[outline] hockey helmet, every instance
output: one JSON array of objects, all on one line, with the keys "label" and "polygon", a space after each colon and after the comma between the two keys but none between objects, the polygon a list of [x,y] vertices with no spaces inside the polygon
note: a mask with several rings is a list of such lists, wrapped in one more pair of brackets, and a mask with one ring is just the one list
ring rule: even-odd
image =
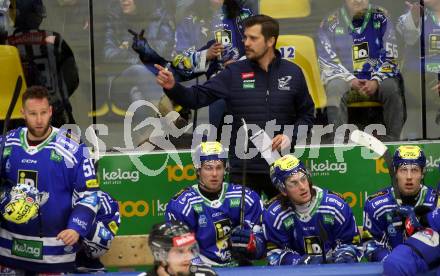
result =
[{"label": "hockey helmet", "polygon": [[227,153],[223,147],[222,144],[216,141],[211,141],[207,142],[202,142],[196,149],[193,155],[193,162],[194,166],[196,169],[200,169],[203,162],[215,160],[221,160],[225,164],[225,168],[227,168]]},{"label": "hockey helmet", "polygon": [[153,226],[152,231],[150,232],[148,244],[154,256],[155,262],[162,262],[167,263],[169,251],[174,247],[190,246],[190,249],[192,253],[192,258],[196,258],[199,254],[199,250],[195,235],[185,224],[179,221],[170,221],[172,222],[159,223]]},{"label": "hockey helmet", "polygon": [[18,224],[26,223],[37,215],[39,208],[39,194],[37,189],[29,185],[25,184],[18,184],[7,190],[1,195],[0,201],[1,213],[5,220]]},{"label": "hockey helmet", "polygon": [[270,175],[272,183],[280,192],[285,192],[285,182],[288,177],[299,172],[304,173],[308,178],[310,175],[303,163],[299,159],[292,155],[288,154],[278,159],[274,162],[270,168]]},{"label": "hockey helmet", "polygon": [[426,164],[426,159],[425,155],[423,151],[419,146],[411,145],[402,145],[404,146],[399,146],[397,150],[395,152],[393,158],[393,167],[394,167],[396,171],[400,166],[410,164],[414,164],[418,166],[423,170],[425,168]]}]

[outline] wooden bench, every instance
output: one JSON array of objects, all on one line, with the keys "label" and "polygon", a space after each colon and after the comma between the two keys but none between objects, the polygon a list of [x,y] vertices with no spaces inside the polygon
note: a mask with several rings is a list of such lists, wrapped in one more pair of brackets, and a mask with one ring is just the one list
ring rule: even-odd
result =
[{"label": "wooden bench", "polygon": [[148,246],[148,235],[124,235],[122,236],[116,236],[112,243],[110,250],[103,256],[101,258],[102,263],[107,267],[130,268],[137,266],[153,265],[154,261],[151,251]]}]

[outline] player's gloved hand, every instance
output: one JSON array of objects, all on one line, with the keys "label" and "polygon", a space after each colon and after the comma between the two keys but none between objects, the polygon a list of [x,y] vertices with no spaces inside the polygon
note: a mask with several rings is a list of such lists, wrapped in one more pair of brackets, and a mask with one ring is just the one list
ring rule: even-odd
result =
[{"label": "player's gloved hand", "polygon": [[298,264],[320,264],[324,263],[322,255],[312,255],[304,254],[298,262]]},{"label": "player's gloved hand", "polygon": [[300,259],[301,259],[301,255],[295,251],[292,250],[288,248],[287,248],[283,250],[279,249],[274,249],[268,252],[267,254],[267,258],[268,264],[272,266],[285,265],[297,265]]},{"label": "player's gloved hand", "polygon": [[158,64],[164,66],[166,65],[167,61],[156,52],[149,44],[147,40],[144,36],[144,30],[142,30],[139,34],[134,31],[130,29],[128,31],[133,35],[133,39],[132,48],[136,53],[138,53],[140,58],[143,63],[156,64]]},{"label": "player's gloved hand", "polygon": [[333,263],[354,263],[359,261],[362,256],[362,253],[355,245],[342,244],[338,246],[337,247],[334,251],[331,258]]},{"label": "player's gloved hand", "polygon": [[409,206],[398,206],[395,211],[397,215],[401,216],[404,220],[405,231],[407,236],[411,236],[413,234],[417,231],[423,228],[423,227],[420,222],[418,217],[416,215],[413,207]]},{"label": "player's gloved hand", "polygon": [[369,262],[379,262],[381,261],[390,254],[390,249],[387,248],[379,243],[375,240],[371,238],[371,239],[364,241],[363,244],[362,248],[363,254]]},{"label": "player's gloved hand", "polygon": [[239,226],[234,228],[231,234],[231,242],[233,254],[238,254],[244,256],[248,258],[257,259],[261,258],[265,251],[265,246],[264,241],[261,236],[257,233],[250,229],[243,228]]}]

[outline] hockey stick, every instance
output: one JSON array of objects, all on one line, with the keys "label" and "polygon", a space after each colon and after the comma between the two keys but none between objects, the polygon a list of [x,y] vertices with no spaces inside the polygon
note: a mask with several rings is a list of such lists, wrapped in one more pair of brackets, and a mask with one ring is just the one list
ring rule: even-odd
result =
[{"label": "hockey stick", "polygon": [[384,143],[380,141],[376,138],[369,134],[359,130],[355,130],[350,134],[350,139],[355,143],[365,147],[379,155],[379,157],[383,157],[387,165],[389,170],[389,174],[392,182],[392,186],[394,190],[395,197],[398,205],[402,205],[402,201],[400,191],[397,185],[394,169],[392,165],[392,157],[387,147]]},{"label": "hockey stick", "polygon": [[0,145],[0,183],[1,181],[2,175],[3,157],[3,153],[6,141],[6,135],[8,126],[14,109],[18,100],[22,86],[23,81],[21,76],[18,76],[13,94],[11,100],[10,104],[6,113],[1,136],[2,138]]},{"label": "hockey stick", "polygon": [[[240,205],[240,227],[243,228],[244,226],[244,220],[245,214],[244,216],[245,204],[245,196],[246,182],[247,164],[247,160],[245,157],[243,161],[242,182],[242,189]],[[245,134],[244,148],[244,152],[245,154],[248,150],[248,139],[249,141],[248,132],[248,128],[246,122],[242,117],[241,120]]]}]

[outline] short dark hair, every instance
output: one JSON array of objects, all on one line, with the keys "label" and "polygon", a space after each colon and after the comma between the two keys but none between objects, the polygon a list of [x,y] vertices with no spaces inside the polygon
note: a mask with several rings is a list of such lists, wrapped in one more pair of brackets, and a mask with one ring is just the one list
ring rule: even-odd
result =
[{"label": "short dark hair", "polygon": [[36,86],[31,86],[26,89],[22,96],[22,103],[23,107],[25,103],[28,99],[47,99],[50,103],[49,99],[49,95],[48,91],[46,87],[42,86],[34,85]]},{"label": "short dark hair", "polygon": [[274,48],[277,41],[279,34],[279,24],[277,20],[269,16],[260,14],[262,15],[255,15],[248,18],[244,21],[243,25],[245,29],[251,27],[255,25],[261,25],[262,33],[266,41],[271,37],[275,37],[275,41]]}]

